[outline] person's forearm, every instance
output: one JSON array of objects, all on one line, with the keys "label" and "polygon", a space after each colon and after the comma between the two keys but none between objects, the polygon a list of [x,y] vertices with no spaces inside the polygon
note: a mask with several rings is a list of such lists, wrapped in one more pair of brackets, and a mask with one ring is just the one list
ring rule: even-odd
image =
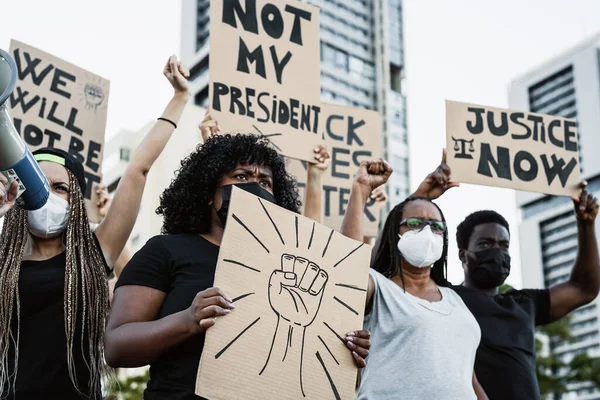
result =
[{"label": "person's forearm", "polygon": [[370,194],[371,190],[367,187],[358,183],[354,183],[349,198],[348,203],[341,227],[341,233],[346,236],[359,241],[363,241],[363,221],[364,207],[365,207]]},{"label": "person's forearm", "polygon": [[197,333],[186,322],[186,313],[189,311],[185,310],[155,321],[145,322],[134,322],[125,324],[113,329],[107,329],[105,336],[105,354],[107,362],[112,368],[132,368],[145,366],[151,363],[167,350],[179,344]]},{"label": "person's forearm", "polygon": [[[149,171],[152,165],[160,155],[176,128],[167,121],[158,120],[139,146],[135,152],[128,167],[136,170],[145,174]],[[169,120],[177,124],[179,121],[189,98],[189,93],[177,92],[173,97],[160,117]]]},{"label": "person's forearm", "polygon": [[[135,152],[121,179],[106,217],[95,232],[104,252],[108,257],[109,264],[114,264],[121,253],[131,233],[137,218],[149,170],[164,149],[172,135],[175,128],[170,123],[163,121],[157,121],[154,126],[144,139]],[[176,93],[171,100],[163,114],[177,123],[189,97],[189,93]]]},{"label": "person's forearm", "polygon": [[595,231],[595,225],[593,221],[589,222],[578,222],[578,251],[575,263],[569,279],[571,283],[579,288],[588,296],[590,301],[595,298],[600,290],[600,264],[598,246]]},{"label": "person's forearm", "polygon": [[304,207],[304,216],[305,216],[319,223],[323,222],[323,204],[322,197],[323,199],[322,171],[319,170],[315,171],[316,167],[309,163],[307,177],[305,198]]}]

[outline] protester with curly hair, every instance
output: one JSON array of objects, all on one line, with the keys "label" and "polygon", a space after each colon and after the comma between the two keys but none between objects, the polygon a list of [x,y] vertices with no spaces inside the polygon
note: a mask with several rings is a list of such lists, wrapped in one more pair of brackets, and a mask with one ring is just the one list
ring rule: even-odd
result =
[{"label": "protester with curly hair", "polygon": [[136,220],[148,172],[166,145],[189,97],[185,68],[172,56],[165,66],[164,73],[176,92],[162,116],[140,145],[123,175],[112,205],[102,223],[92,233],[84,202],[87,185],[83,164],[64,151],[52,148],[41,149],[33,153],[50,184],[50,199],[41,209],[28,212],[15,206],[16,187],[14,183],[6,190],[7,180],[0,173],[0,218],[6,216],[0,241],[0,397],[15,399],[101,399],[101,374],[107,371],[103,353],[103,336],[109,305],[107,277],[126,243]]},{"label": "protester with curly hair", "polygon": [[[205,331],[216,323],[217,317],[225,316],[235,308],[231,299],[213,285],[219,249],[222,240],[233,185],[296,213],[301,206],[294,180],[287,174],[283,159],[269,145],[268,140],[252,135],[226,135],[214,135],[183,161],[176,177],[162,195],[157,213],[164,216],[163,235],[152,238],[132,259],[123,272],[117,283],[105,339],[107,362],[114,367],[138,367],[150,364],[150,379],[144,396],[145,400],[160,399],[199,399],[194,395],[197,370],[205,339]],[[367,348],[348,344],[358,365],[364,367],[364,358],[368,353]],[[362,331],[353,333],[358,337],[365,335]]]}]

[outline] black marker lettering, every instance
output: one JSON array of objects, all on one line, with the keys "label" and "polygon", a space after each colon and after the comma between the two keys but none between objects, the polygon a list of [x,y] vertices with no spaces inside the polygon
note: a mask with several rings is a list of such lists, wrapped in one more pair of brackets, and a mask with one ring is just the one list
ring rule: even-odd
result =
[{"label": "black marker lettering", "polygon": [[237,65],[237,71],[245,73],[250,74],[248,63],[255,64],[255,73],[260,76],[266,79],[266,73],[264,55],[263,56],[262,46],[259,45],[254,51],[250,52],[247,46],[240,36],[239,47]]},{"label": "black marker lettering", "polygon": [[513,123],[522,127],[525,129],[526,133],[522,134],[518,134],[514,133],[511,134],[511,137],[516,140],[523,140],[527,139],[531,136],[532,132],[529,126],[525,123],[520,121],[520,119],[524,118],[524,113],[518,112],[514,112],[516,113],[511,113],[510,118]]},{"label": "black marker lettering", "polygon": [[221,111],[221,103],[220,98],[221,96],[229,94],[229,90],[228,86],[222,83],[216,82],[214,82],[213,87],[212,108],[217,111]]},{"label": "black marker lettering", "polygon": [[284,30],[284,22],[280,11],[276,5],[268,3],[264,5],[264,6],[261,12],[261,19],[263,28],[267,34],[271,37],[275,39],[279,39],[282,35]]},{"label": "black marker lettering", "polygon": [[292,29],[290,37],[290,41],[297,44],[301,46],[303,45],[301,25],[301,19],[311,21],[311,13],[297,8],[290,5],[286,5],[285,10],[286,12],[294,14],[294,20]]},{"label": "black marker lettering", "polygon": [[491,172],[490,165],[492,166],[498,177],[503,179],[512,180],[510,162],[510,154],[508,148],[500,147],[497,148],[497,161],[492,154],[490,146],[488,143],[482,143],[481,146],[480,157],[477,172],[482,175],[489,177],[493,177]]},{"label": "black marker lettering", "polygon": [[[523,150],[518,152],[515,156],[514,163],[514,169],[515,173],[519,179],[525,182],[529,182],[533,180],[537,177],[538,171],[538,165],[533,155],[526,151]],[[529,164],[529,169],[524,169],[523,165],[524,160]]]},{"label": "black marker lettering", "polygon": [[235,16],[237,15],[245,31],[258,34],[258,24],[256,16],[256,0],[245,0],[245,12],[242,8],[239,0],[223,0],[223,9],[222,22],[231,26],[237,29],[237,25]]},{"label": "black marker lettering", "polygon": [[77,82],[75,76],[65,71],[61,70],[57,68],[54,72],[54,76],[51,83],[50,87],[50,91],[57,94],[69,99],[71,98],[71,94],[62,89],[61,87],[66,87],[67,83],[65,79],[73,82]]},{"label": "black marker lettering", "polygon": [[483,117],[483,113],[485,113],[485,109],[481,108],[468,107],[467,111],[475,113],[475,123],[471,122],[472,121],[467,121],[467,128],[471,134],[479,134],[483,132],[484,126]]},{"label": "black marker lettering", "polygon": [[487,116],[487,120],[489,129],[492,134],[496,136],[505,136],[508,132],[508,120],[506,112],[500,112],[501,122],[500,126],[495,126],[494,115],[494,111],[488,111]]}]

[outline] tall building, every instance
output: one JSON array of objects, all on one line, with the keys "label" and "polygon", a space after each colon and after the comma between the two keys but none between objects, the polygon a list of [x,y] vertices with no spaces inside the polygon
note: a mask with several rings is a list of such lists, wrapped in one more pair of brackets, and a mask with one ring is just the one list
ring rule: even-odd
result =
[{"label": "tall building", "polygon": [[[578,45],[514,81],[510,88],[509,102],[511,108],[577,119],[578,124],[579,142],[582,177],[588,181],[588,191],[593,192],[596,197],[600,197],[600,158],[595,153],[600,147],[600,34]],[[567,280],[575,260],[577,249],[577,228],[571,200],[566,197],[556,197],[524,192],[517,192],[517,201],[521,211],[520,238],[523,280],[524,287],[550,287]],[[592,357],[600,357],[600,298],[572,313],[571,326],[573,342],[555,341],[549,343],[549,350],[567,362],[580,353],[586,352]],[[569,398],[585,400],[600,399],[600,391],[595,391],[585,384],[572,386]],[[600,229],[600,221],[596,221],[596,230]]]},{"label": "tall building", "polygon": [[[407,198],[409,186],[408,155],[408,140],[406,126],[406,101],[402,91],[404,76],[404,60],[402,22],[402,0],[309,0],[305,2],[320,6],[321,40],[321,101],[380,111],[382,116],[383,148],[383,157],[390,162],[395,171],[389,184],[390,204],[396,204]],[[209,70],[209,0],[183,0],[182,15],[182,59],[190,68],[190,81],[195,104],[205,108],[208,102]]]}]

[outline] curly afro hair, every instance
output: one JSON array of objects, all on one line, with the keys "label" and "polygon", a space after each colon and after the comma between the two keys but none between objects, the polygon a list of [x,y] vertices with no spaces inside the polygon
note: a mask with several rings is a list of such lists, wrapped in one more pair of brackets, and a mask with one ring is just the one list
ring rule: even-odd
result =
[{"label": "curly afro hair", "polygon": [[273,174],[273,191],[278,205],[298,214],[301,204],[295,180],[287,173],[284,161],[270,145],[267,139],[248,134],[227,135],[214,135],[181,162],[181,166],[170,186],[162,193],[156,213],[163,216],[162,233],[167,234],[197,234],[209,232],[211,218],[211,208],[208,204],[213,197],[219,182],[224,175],[234,169],[238,163],[247,164],[256,164],[270,167]]}]

